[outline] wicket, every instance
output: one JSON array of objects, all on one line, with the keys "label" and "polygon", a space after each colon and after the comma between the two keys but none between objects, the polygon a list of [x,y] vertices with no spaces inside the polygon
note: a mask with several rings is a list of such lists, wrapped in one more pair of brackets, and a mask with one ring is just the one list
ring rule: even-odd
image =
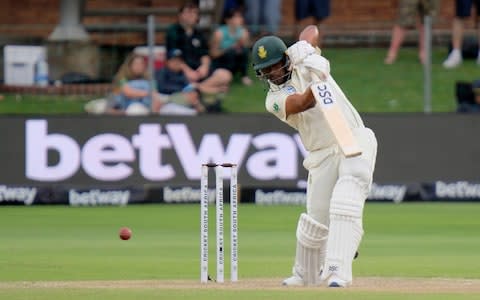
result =
[{"label": "wicket", "polygon": [[207,283],[209,279],[208,272],[208,261],[209,257],[208,244],[208,174],[210,168],[215,168],[216,195],[215,199],[216,207],[216,265],[217,275],[216,280],[219,284],[224,282],[224,227],[223,172],[223,168],[230,168],[230,238],[231,242],[230,246],[231,270],[231,282],[238,281],[238,210],[237,187],[237,165],[229,163],[218,164],[212,163],[202,164],[201,177],[201,204],[200,229],[201,233],[200,244],[201,283]]}]

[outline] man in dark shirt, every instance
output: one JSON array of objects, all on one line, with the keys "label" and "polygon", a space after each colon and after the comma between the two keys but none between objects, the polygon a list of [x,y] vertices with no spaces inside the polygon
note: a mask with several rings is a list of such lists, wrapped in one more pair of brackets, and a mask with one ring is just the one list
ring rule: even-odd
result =
[{"label": "man in dark shirt", "polygon": [[177,104],[184,105],[194,108],[198,112],[204,112],[205,108],[200,100],[199,88],[195,88],[189,82],[185,76],[184,71],[187,67],[183,57],[182,51],[178,49],[173,49],[167,52],[167,60],[165,66],[155,72],[155,78],[157,90],[160,94],[167,95],[169,102],[173,102]]},{"label": "man in dark shirt", "polygon": [[169,95],[174,93],[183,91],[190,84],[185,75],[183,70],[187,68],[181,50],[177,49],[172,49],[167,54],[167,60],[165,66],[155,72],[155,77],[158,93],[165,94]]},{"label": "man in dark shirt", "polygon": [[230,71],[221,68],[214,70],[211,67],[211,60],[208,54],[208,43],[200,30],[196,26],[199,19],[199,7],[193,2],[188,2],[180,8],[178,15],[178,22],[170,26],[167,31],[166,38],[166,42],[167,52],[176,49],[180,49],[183,54],[183,58],[187,66],[184,70],[184,74],[188,80],[194,87],[199,89],[208,100],[209,95],[216,95],[224,93],[228,91],[228,87],[232,79],[232,75]]}]

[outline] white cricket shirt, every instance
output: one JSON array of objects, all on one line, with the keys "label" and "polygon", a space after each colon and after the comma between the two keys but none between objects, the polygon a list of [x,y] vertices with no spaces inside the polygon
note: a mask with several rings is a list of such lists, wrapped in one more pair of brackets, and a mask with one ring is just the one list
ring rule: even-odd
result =
[{"label": "white cricket shirt", "polygon": [[[291,79],[279,86],[274,85],[270,83],[272,87],[267,94],[266,101],[266,109],[281,120],[297,130],[306,149],[310,152],[329,147],[336,143],[334,136],[325,119],[318,103],[314,107],[302,112],[289,115],[287,119],[285,110],[287,96],[297,93],[302,93],[311,86],[312,79],[309,72],[302,72],[303,66],[299,65],[293,69]],[[325,75],[326,79],[324,82],[325,87],[331,94],[337,102],[348,123],[352,129],[365,126],[360,116],[356,110],[330,75],[328,62],[325,58],[321,57],[324,63],[313,66],[308,66],[320,71]]]}]

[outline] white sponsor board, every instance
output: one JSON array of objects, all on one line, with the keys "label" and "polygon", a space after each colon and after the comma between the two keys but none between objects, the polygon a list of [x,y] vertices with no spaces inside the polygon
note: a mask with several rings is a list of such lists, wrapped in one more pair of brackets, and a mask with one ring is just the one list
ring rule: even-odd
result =
[{"label": "white sponsor board", "polygon": [[383,200],[392,201],[395,203],[399,203],[403,201],[405,197],[408,187],[407,185],[381,185],[373,183],[369,194],[368,199],[373,200]]},{"label": "white sponsor board", "polygon": [[455,182],[451,183],[446,183],[438,180],[435,184],[435,197],[442,199],[480,199],[480,183],[471,183],[464,181]]},{"label": "white sponsor board", "polygon": [[267,191],[260,189],[255,190],[255,203],[261,205],[276,205],[280,204],[289,205],[305,205],[306,201],[306,195],[305,191],[300,190],[300,191],[273,190]]},{"label": "white sponsor board", "polygon": [[86,191],[78,191],[74,189],[70,189],[68,194],[69,202],[70,206],[88,206],[111,205],[118,205],[123,206],[128,204],[130,197],[130,190],[112,190],[104,191],[97,189],[90,190]]},{"label": "white sponsor board", "polygon": [[[228,162],[243,166],[250,177],[259,181],[286,180],[297,180],[299,162],[306,154],[298,136],[279,132],[269,132],[256,135],[243,133],[232,133],[225,145],[219,133],[204,133],[198,146],[195,146],[191,132],[186,124],[176,123],[162,125],[158,124],[139,124],[137,133],[129,137],[118,133],[102,133],[92,136],[82,145],[72,137],[64,133],[49,132],[47,120],[26,120],[26,146],[25,173],[27,179],[42,182],[67,181],[83,170],[91,179],[104,182],[112,182],[129,179],[137,168],[143,178],[150,181],[161,182],[173,179],[181,173],[189,180],[195,181],[200,179],[200,164],[207,162]],[[163,157],[164,151],[173,151],[182,169],[177,169]],[[58,160],[54,163],[48,163],[48,151],[57,152]]]},{"label": "white sponsor board", "polygon": [[[199,202],[200,200],[201,189],[199,188],[186,187],[174,188],[168,186],[163,188],[163,201],[166,203],[184,203]],[[215,189],[208,189],[208,199],[209,203],[215,202]]]},{"label": "white sponsor board", "polygon": [[13,187],[4,185],[0,185],[0,203],[6,203],[10,202],[11,203],[18,202],[23,203],[26,205],[31,205],[33,202],[37,193],[37,189],[29,187]]}]

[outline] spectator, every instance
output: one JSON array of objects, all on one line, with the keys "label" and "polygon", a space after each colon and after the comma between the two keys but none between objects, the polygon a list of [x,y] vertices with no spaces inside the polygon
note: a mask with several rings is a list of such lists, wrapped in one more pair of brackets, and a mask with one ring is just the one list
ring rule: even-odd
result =
[{"label": "spectator", "polygon": [[[114,114],[125,114],[129,115],[134,114],[139,114],[143,115],[148,114],[152,111],[152,107],[155,106],[155,109],[159,109],[161,105],[162,101],[155,93],[152,82],[148,74],[145,60],[143,56],[134,53],[129,55],[118,71],[114,78],[114,84],[113,101],[110,106],[108,112]],[[159,103],[152,104],[152,94],[156,98],[153,100]]]},{"label": "spectator", "polygon": [[210,55],[213,59],[213,64],[215,68],[223,68],[227,69],[233,74],[240,72],[242,83],[247,86],[251,85],[252,81],[247,74],[248,60],[249,48],[248,50],[249,36],[248,30],[244,26],[244,22],[242,12],[240,9],[232,9],[226,13],[224,18],[225,24],[220,26],[213,34],[210,51]]},{"label": "spectator", "polygon": [[480,112],[480,80],[474,80],[472,84],[472,88],[474,95],[474,102],[476,106],[476,112]]},{"label": "spectator", "polygon": [[232,79],[232,75],[228,70],[219,68],[214,70],[211,65],[211,60],[208,54],[208,44],[200,30],[196,28],[199,17],[199,10],[197,5],[192,2],[188,2],[180,8],[178,15],[178,22],[170,26],[167,31],[166,40],[167,52],[177,48],[182,51],[185,64],[184,73],[190,83],[202,85],[201,92],[207,94],[202,96],[208,105],[217,108],[220,100],[217,96],[224,95],[228,90],[228,86]]},{"label": "spectator", "polygon": [[154,82],[148,74],[147,65],[144,56],[133,53],[127,57],[114,78],[114,90],[111,98],[107,105],[106,110],[107,113],[118,115],[146,115],[152,112],[163,114],[182,114],[190,115],[196,112],[189,108],[173,103],[167,103],[167,99],[163,97],[156,91]]},{"label": "spectator", "polygon": [[223,16],[225,16],[225,14],[234,9],[239,9],[243,11],[245,7],[245,5],[244,0],[225,0],[224,3]]},{"label": "spectator", "polygon": [[475,80],[472,82],[465,82],[461,81],[456,83],[457,110],[457,112],[464,113],[480,113],[480,80]]},{"label": "spectator", "polygon": [[281,18],[281,8],[282,0],[264,0],[260,1],[256,0],[245,0],[245,6],[246,10],[245,12],[246,22],[252,35],[253,36],[275,34],[277,34]]},{"label": "spectator", "polygon": [[[462,63],[463,59],[462,55],[463,33],[465,19],[470,16],[473,4],[475,4],[477,17],[476,19],[477,23],[478,23],[478,16],[480,16],[480,0],[456,0],[456,14],[454,19],[452,23],[452,50],[445,61],[443,62],[443,66],[448,69],[457,67]],[[480,29],[479,24],[477,24],[477,35],[479,46],[477,58],[477,64],[480,64]]]},{"label": "spectator", "polygon": [[171,102],[187,106],[193,108],[198,112],[204,112],[205,108],[200,101],[200,94],[197,88],[196,90],[193,85],[189,83],[183,72],[186,66],[180,49],[172,49],[167,54],[167,60],[165,66],[155,72],[155,76],[158,92],[166,97],[170,103]]},{"label": "spectator", "polygon": [[319,28],[318,46],[321,47],[323,42],[324,30],[322,24],[326,18],[328,18],[330,14],[330,0],[295,0],[295,15],[299,32],[304,28],[309,25],[317,25]]},{"label": "spectator", "polygon": [[424,29],[423,20],[426,15],[434,15],[438,5],[439,0],[399,0],[398,15],[396,23],[392,30],[392,36],[389,50],[385,59],[385,64],[393,64],[397,58],[400,47],[404,41],[407,29],[416,26],[418,33],[418,56],[421,63],[423,64],[425,60],[424,33]]}]

